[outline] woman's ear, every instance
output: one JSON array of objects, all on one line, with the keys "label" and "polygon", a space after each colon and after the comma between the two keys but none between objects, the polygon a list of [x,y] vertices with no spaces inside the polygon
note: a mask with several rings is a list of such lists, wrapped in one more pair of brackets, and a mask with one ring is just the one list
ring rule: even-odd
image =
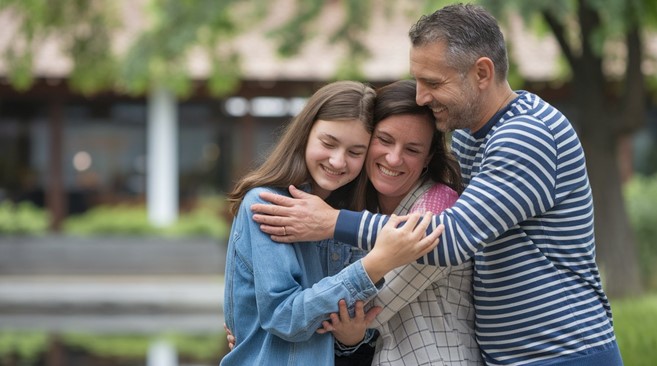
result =
[{"label": "woman's ear", "polygon": [[427,169],[428,171],[428,166],[431,161],[431,160],[433,157],[433,153],[429,155],[428,155],[425,160],[424,163],[424,169]]}]

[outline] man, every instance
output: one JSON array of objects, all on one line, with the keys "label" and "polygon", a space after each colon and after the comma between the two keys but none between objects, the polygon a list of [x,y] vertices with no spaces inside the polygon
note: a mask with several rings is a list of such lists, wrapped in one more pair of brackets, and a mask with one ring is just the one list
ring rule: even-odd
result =
[{"label": "man", "polygon": [[[593,204],[582,147],[570,122],[556,109],[535,95],[524,91],[512,91],[507,80],[508,61],[504,40],[496,20],[481,7],[460,4],[448,6],[420,19],[411,29],[410,72],[417,81],[417,103],[432,108],[439,130],[453,131],[452,149],[459,161],[466,189],[453,207],[434,217],[434,225],[445,224],[440,246],[417,262],[442,266],[456,265],[475,258],[474,292],[477,340],[486,363],[524,365],[623,365],[613,330],[610,305],[602,289],[598,268],[595,263],[595,244],[593,228]],[[257,205],[252,208],[262,229],[279,242],[292,242],[331,237],[370,250],[375,240],[377,231],[388,218],[378,214],[331,210],[315,198],[291,187],[295,199],[272,195],[262,197],[277,205]]]}]

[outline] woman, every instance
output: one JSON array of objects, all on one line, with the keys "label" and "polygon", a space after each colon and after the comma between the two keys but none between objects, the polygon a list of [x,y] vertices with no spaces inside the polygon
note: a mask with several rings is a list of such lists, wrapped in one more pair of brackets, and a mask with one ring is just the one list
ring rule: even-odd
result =
[{"label": "woman", "polygon": [[[368,346],[362,346],[354,356],[338,356],[335,364],[346,365],[368,364],[377,365],[482,365],[479,349],[474,338],[474,310],[472,296],[472,261],[458,266],[444,268],[411,264],[398,268],[386,275],[385,285],[372,302],[383,309],[372,324],[380,332],[372,359],[362,362]],[[365,164],[369,182],[367,209],[373,212],[402,215],[412,212],[440,212],[453,205],[462,189],[458,164],[448,152],[444,134],[436,129],[433,115],[428,108],[419,106],[415,102],[415,81],[405,80],[390,84],[378,90],[374,114],[375,127]],[[331,314],[332,324],[325,322],[323,331],[332,330],[336,336],[353,331],[341,319],[349,320],[343,307],[341,315]],[[341,247],[336,252],[345,252]]]},{"label": "woman", "polygon": [[[321,322],[337,309],[336,299],[344,298],[351,303],[370,299],[377,291],[375,284],[389,271],[400,265],[411,262],[437,245],[437,235],[424,237],[424,231],[429,223],[425,220],[417,226],[419,215],[410,216],[412,224],[396,228],[399,218],[382,230],[386,233],[377,241],[377,249],[332,277],[325,278],[319,258],[317,243],[282,245],[273,242],[252,219],[251,204],[264,202],[258,195],[266,191],[284,194],[288,185],[301,185],[308,191],[321,197],[335,207],[362,208],[364,180],[361,171],[370,137],[373,105],[375,94],[371,88],[360,83],[344,81],[330,84],[317,91],[287,127],[281,139],[264,163],[241,180],[230,195],[231,211],[235,216],[229,239],[226,268],[224,312],[227,325],[237,340],[232,351],[222,359],[221,365],[333,365],[333,337],[314,333]],[[406,244],[402,247],[395,245],[398,239]]]}]

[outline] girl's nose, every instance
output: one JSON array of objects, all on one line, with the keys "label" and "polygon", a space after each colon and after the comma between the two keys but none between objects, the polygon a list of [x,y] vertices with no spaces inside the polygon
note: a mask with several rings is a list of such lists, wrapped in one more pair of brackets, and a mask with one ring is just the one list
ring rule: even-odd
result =
[{"label": "girl's nose", "polygon": [[329,162],[333,168],[344,168],[346,165],[346,161],[345,157],[343,153],[335,153],[330,157]]}]

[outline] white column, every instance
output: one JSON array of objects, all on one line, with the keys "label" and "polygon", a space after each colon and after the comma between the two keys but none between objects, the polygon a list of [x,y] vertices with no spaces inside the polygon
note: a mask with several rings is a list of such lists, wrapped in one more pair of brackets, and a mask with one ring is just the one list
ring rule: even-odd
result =
[{"label": "white column", "polygon": [[175,96],[169,91],[162,88],[155,88],[149,96],[148,115],[147,140],[147,193],[146,191],[148,216],[150,223],[158,227],[166,226],[177,220],[178,210],[178,189],[177,112]]},{"label": "white column", "polygon": [[178,366],[177,353],[171,344],[163,340],[159,340],[152,343],[149,347],[147,358],[147,366]]}]

